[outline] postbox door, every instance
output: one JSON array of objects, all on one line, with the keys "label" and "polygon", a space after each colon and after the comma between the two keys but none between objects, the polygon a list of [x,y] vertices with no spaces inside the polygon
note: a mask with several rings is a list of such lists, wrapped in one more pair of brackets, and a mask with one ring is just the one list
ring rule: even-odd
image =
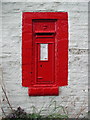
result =
[{"label": "postbox door", "polygon": [[36,44],[36,57],[37,55],[36,64],[36,73],[37,71],[36,76],[36,83],[53,83],[54,81],[54,72],[55,74],[54,69],[54,65],[55,67],[54,62],[54,43],[40,43]]}]

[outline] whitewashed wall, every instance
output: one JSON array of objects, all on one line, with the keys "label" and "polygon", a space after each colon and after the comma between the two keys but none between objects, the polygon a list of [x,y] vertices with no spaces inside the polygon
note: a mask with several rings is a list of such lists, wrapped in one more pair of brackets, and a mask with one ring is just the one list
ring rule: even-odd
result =
[{"label": "whitewashed wall", "polygon": [[[73,117],[71,118],[77,117],[79,113],[80,113],[80,117],[81,117],[85,116],[88,110],[88,30],[88,3],[82,2],[65,2],[54,2],[50,3],[36,2],[2,2],[2,33],[3,31],[2,38],[2,51],[3,57],[2,55],[3,65],[2,63],[3,69],[3,79],[5,87],[5,89],[7,92],[8,97],[12,107],[16,109],[19,106],[25,109],[25,111],[29,112],[33,111],[32,110],[31,106],[35,106],[38,110],[40,110],[42,106],[47,107],[53,97],[57,102],[57,106],[61,105],[65,107],[68,113],[69,117]],[[22,29],[22,12],[30,12],[37,11],[45,11],[49,12],[53,11],[57,12],[64,11],[68,12],[69,16],[69,68],[69,77],[68,86],[62,87],[61,86],[59,96],[54,97],[52,96],[28,97],[28,89],[23,87],[22,87],[21,83],[22,79],[22,75],[21,70],[22,70],[21,63],[22,65],[21,61],[22,55],[21,57]],[[10,109],[5,98],[4,94],[3,93],[2,107],[5,112],[8,113]],[[81,114],[80,112],[81,110],[82,110]]]}]

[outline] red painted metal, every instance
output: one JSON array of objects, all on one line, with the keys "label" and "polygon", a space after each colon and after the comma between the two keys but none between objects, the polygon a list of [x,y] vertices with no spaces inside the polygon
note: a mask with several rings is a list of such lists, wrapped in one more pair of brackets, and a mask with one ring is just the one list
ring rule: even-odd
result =
[{"label": "red painted metal", "polygon": [[29,95],[32,96],[53,96],[53,95],[57,96],[59,93],[58,87],[57,86],[55,87],[29,87],[28,92]]},{"label": "red painted metal", "polygon": [[[54,70],[54,57],[55,59],[54,52],[54,44],[50,43],[48,43],[48,60],[40,60],[40,42],[38,45],[36,42],[36,48],[37,46],[36,53],[36,58],[37,56],[36,63],[37,63],[36,66],[36,70],[37,74],[35,80],[36,78],[36,83],[39,84],[44,83],[42,84],[46,83],[44,84],[50,83],[54,83],[54,74],[52,73],[56,72]],[[46,41],[48,41],[47,38]]]},{"label": "red painted metal", "polygon": [[[22,35],[22,86],[27,87],[29,87],[28,92],[28,94],[32,96],[41,95],[58,95],[58,86],[63,86],[68,85],[68,16],[67,12],[24,12],[23,14]],[[40,54],[41,44],[48,44],[48,59],[45,60],[41,60],[40,58]]]}]

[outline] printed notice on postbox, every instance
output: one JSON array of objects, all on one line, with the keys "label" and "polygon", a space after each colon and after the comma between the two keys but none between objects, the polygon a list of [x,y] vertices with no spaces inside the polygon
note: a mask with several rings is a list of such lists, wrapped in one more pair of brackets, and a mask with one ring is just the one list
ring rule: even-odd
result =
[{"label": "printed notice on postbox", "polygon": [[48,60],[48,44],[40,44],[40,60]]}]

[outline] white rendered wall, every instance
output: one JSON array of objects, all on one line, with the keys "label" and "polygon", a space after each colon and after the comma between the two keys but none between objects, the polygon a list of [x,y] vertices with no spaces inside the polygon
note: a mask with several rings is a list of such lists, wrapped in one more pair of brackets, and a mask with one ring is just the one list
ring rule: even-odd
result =
[{"label": "white rendered wall", "polygon": [[[2,63],[3,75],[3,79],[5,87],[5,89],[7,92],[8,97],[12,107],[16,109],[19,106],[25,109],[25,111],[29,112],[33,111],[32,110],[31,106],[35,106],[39,111],[43,105],[45,108],[49,105],[52,98],[57,101],[57,106],[61,105],[65,107],[68,113],[69,117],[73,117],[71,118],[77,117],[79,113],[80,113],[80,117],[81,117],[85,116],[88,110],[88,3],[84,2],[54,2],[49,3],[47,2],[2,2],[2,53],[2,57],[3,65]],[[22,72],[21,74],[22,67],[21,58],[22,58],[21,54],[22,40],[22,12],[34,12],[32,11],[39,12],[43,11],[48,12],[52,12],[52,11],[56,12],[60,12],[63,11],[68,12],[69,32],[69,65],[69,69],[68,86],[61,87],[60,90],[59,96],[54,97],[52,96],[28,97],[28,89],[24,87],[23,88],[21,84],[22,80]],[[4,94],[3,93],[3,98],[2,107],[6,113],[10,112],[10,109],[6,101]],[[80,112],[81,110],[82,110],[81,114]]]}]

